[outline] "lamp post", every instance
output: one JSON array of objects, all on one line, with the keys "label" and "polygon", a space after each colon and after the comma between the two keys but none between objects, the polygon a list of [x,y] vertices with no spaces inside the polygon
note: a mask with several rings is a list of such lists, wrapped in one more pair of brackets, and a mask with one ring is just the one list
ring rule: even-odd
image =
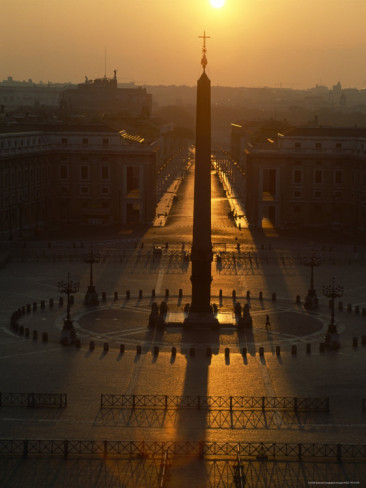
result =
[{"label": "lamp post", "polygon": [[303,260],[303,264],[311,268],[310,287],[308,293],[305,299],[305,303],[304,305],[306,309],[314,310],[314,309],[318,308],[318,300],[314,286],[314,267],[319,267],[321,262],[320,258],[313,250],[310,257],[305,257]]},{"label": "lamp post", "polygon": [[99,305],[98,295],[96,291],[95,287],[93,283],[93,264],[98,263],[101,257],[100,253],[96,252],[91,248],[86,256],[85,255],[84,261],[90,265],[90,281],[84,300],[84,305]]},{"label": "lamp post", "polygon": [[65,320],[64,318],[64,323],[62,335],[62,343],[67,344],[73,341],[76,337],[75,328],[74,330],[73,322],[70,315],[70,296],[78,291],[79,291],[80,286],[79,282],[76,282],[70,279],[70,273],[68,273],[66,282],[62,280],[58,282],[58,289],[60,293],[66,294],[67,298],[67,315]]},{"label": "lamp post", "polygon": [[341,285],[335,285],[335,279],[333,276],[331,283],[328,285],[324,285],[322,289],[323,295],[330,299],[331,316],[331,320],[328,329],[325,340],[325,343],[329,346],[333,348],[338,348],[340,344],[339,345],[339,341],[336,324],[334,318],[334,302],[335,298],[341,297],[343,295],[344,289]]}]

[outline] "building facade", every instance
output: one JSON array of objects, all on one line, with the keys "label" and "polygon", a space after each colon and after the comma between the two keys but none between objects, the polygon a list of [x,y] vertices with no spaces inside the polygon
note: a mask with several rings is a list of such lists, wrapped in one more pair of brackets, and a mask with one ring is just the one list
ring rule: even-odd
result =
[{"label": "building facade", "polygon": [[266,219],[275,227],[328,227],[358,230],[366,230],[366,129],[356,128],[295,128],[278,135],[277,141],[268,140],[266,144],[247,144],[245,151],[244,162],[246,177],[246,210],[249,223],[261,227]]},{"label": "building facade", "polygon": [[155,191],[156,151],[153,146],[133,137],[128,138],[125,131],[120,132],[105,126],[69,126],[60,124],[31,130],[6,126],[0,132],[0,232],[2,236],[23,235],[24,231],[46,228],[59,223],[96,224],[135,224],[149,222],[154,218],[156,201]]}]

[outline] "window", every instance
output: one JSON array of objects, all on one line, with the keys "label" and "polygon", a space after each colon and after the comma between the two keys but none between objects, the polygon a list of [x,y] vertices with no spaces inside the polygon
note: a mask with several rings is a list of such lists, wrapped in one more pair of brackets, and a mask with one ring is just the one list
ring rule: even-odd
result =
[{"label": "window", "polygon": [[83,138],[82,140],[82,144],[88,144],[88,138]]},{"label": "window", "polygon": [[68,139],[66,138],[62,138],[61,141],[62,144],[67,144],[68,143]]},{"label": "window", "polygon": [[80,193],[84,195],[88,195],[89,193],[89,187],[85,186],[81,186],[80,189]]},{"label": "window", "polygon": [[107,166],[102,166],[101,171],[101,178],[104,179],[109,179],[109,167]]},{"label": "window", "polygon": [[301,169],[295,169],[293,172],[293,183],[296,184],[302,184],[303,173]]},{"label": "window", "polygon": [[68,177],[68,166],[66,165],[61,165],[60,168],[60,178],[63,179],[67,179]]},{"label": "window", "polygon": [[295,190],[293,193],[293,197],[296,198],[302,198],[303,195],[301,190]]},{"label": "window", "polygon": [[101,187],[101,194],[102,194],[106,195],[110,193],[110,188],[108,187]]},{"label": "window", "polygon": [[89,167],[84,165],[80,167],[80,175],[81,179],[86,180],[89,178]]},{"label": "window", "polygon": [[341,185],[342,183],[342,171],[340,170],[335,170],[334,175],[334,183],[337,185]]},{"label": "window", "polygon": [[340,200],[342,197],[342,192],[340,191],[335,191],[333,194],[333,198],[336,200]]},{"label": "window", "polygon": [[315,170],[314,173],[314,183],[317,184],[322,184],[323,182],[323,171],[321,170]]},{"label": "window", "polygon": [[323,192],[321,191],[315,191],[313,192],[313,196],[315,199],[319,199],[322,198],[323,194]]}]

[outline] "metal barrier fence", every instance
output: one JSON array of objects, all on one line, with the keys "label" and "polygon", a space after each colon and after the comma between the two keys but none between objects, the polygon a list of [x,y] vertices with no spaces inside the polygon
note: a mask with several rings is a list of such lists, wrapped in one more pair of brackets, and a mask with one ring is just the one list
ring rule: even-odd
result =
[{"label": "metal barrier fence", "polygon": [[150,441],[107,441],[85,440],[55,440],[13,439],[0,439],[0,455],[18,455],[22,456],[39,455],[50,455],[67,457],[80,455],[95,456],[110,456],[143,457],[147,458],[159,456],[173,457],[178,456],[191,456],[203,458],[214,458],[238,460],[249,459],[269,460],[278,459],[296,459],[327,458],[340,460],[349,459],[366,461],[366,444],[331,444],[309,443],[286,443],[256,442],[242,443],[198,442]]},{"label": "metal barrier fence", "polygon": [[0,392],[0,406],[15,406],[38,407],[67,407],[67,394],[59,393],[52,394],[46,393],[6,393]]},{"label": "metal barrier fence", "polygon": [[304,411],[308,412],[315,411],[329,411],[329,398],[309,398],[287,397],[253,397],[231,396],[227,397],[219,396],[180,396],[158,395],[125,395],[101,394],[101,408],[152,408],[171,409],[188,408],[226,410],[266,410]]}]

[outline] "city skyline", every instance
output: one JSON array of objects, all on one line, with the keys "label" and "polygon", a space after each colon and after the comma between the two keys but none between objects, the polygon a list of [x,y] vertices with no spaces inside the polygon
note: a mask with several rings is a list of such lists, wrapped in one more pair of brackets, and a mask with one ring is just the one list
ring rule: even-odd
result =
[{"label": "city skyline", "polygon": [[117,68],[119,81],[151,85],[194,85],[200,73],[200,56],[201,42],[198,37],[205,31],[211,37],[208,41],[208,73],[214,86],[279,86],[297,89],[309,88],[318,84],[330,86],[340,81],[344,88],[366,88],[366,71],[362,66],[366,51],[362,20],[366,11],[366,4],[358,0],[347,1],[281,0],[274,2],[267,0],[227,0],[221,8],[214,8],[208,0],[187,0],[183,2],[140,0],[131,3],[107,0],[102,4],[94,1],[87,4],[81,0],[63,2],[36,0],[31,4],[22,0],[4,0],[2,8],[6,19],[0,35],[0,80],[12,76],[15,80],[32,79],[36,82],[43,81],[80,83],[85,77],[94,78],[109,76]]}]

